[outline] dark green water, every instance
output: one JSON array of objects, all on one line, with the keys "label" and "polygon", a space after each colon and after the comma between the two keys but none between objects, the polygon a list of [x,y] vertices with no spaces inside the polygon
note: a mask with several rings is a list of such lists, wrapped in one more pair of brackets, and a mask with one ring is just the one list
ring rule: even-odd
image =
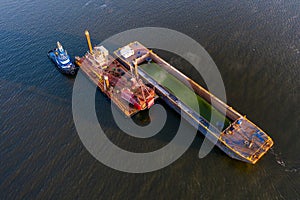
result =
[{"label": "dark green water", "polygon": [[[299,119],[300,31],[299,0],[233,1],[161,1],[89,0],[84,1],[0,0],[0,172],[0,199],[300,199]],[[71,103],[74,79],[65,77],[57,71],[46,55],[49,50],[53,48],[58,39],[71,55],[83,55],[87,49],[84,34],[85,28],[89,29],[94,45],[111,36],[125,30],[145,26],[164,27],[179,31],[191,37],[205,47],[217,64],[225,84],[228,104],[244,114],[272,137],[275,143],[273,151],[268,153],[254,166],[232,160],[216,148],[203,159],[198,159],[198,154],[203,138],[200,133],[186,153],[171,165],[158,171],[144,174],[128,174],[114,170],[100,163],[89,154],[78,137],[73,120]],[[122,133],[111,119],[109,108],[110,102],[98,93],[96,99],[99,117],[108,137],[119,146],[134,151],[147,151],[161,148],[171,140],[180,120],[179,116],[167,108],[168,123],[159,136],[143,140],[133,139]],[[182,60],[167,53],[158,54],[197,82],[201,82],[201,77]],[[104,111],[107,117],[101,117]]]},{"label": "dark green water", "polygon": [[[215,109],[206,101],[201,97],[199,95],[195,95],[194,91],[193,91],[183,83],[178,80],[177,78],[170,74],[165,70],[158,65],[154,63],[147,63],[149,64],[144,64],[140,66],[144,71],[160,84],[166,88],[179,99],[188,106],[195,111],[199,111],[198,113],[202,116],[208,121],[212,120],[211,119],[211,113],[214,112],[216,116],[216,121],[222,121],[224,120],[220,120],[224,118],[220,112],[219,112]],[[226,118],[225,117],[224,125],[224,129],[230,125],[230,120]],[[195,97],[197,98],[197,101],[194,101]]]}]

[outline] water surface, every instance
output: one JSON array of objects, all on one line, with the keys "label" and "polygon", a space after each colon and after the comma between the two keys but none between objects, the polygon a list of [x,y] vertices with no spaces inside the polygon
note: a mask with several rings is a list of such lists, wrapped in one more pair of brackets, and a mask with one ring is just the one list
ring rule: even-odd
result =
[{"label": "water surface", "polygon": [[[0,5],[0,129],[0,199],[137,199],[245,199],[300,199],[299,120],[299,111],[300,21],[298,0],[272,0],[247,2],[237,0],[213,1],[161,1],[89,0],[83,1],[1,0]],[[71,55],[84,55],[87,49],[84,34],[84,29],[89,29],[93,44],[99,43],[110,36],[125,30],[145,26],[164,27],[179,31],[198,41],[210,54],[218,66],[225,84],[228,104],[244,114],[273,138],[275,143],[273,152],[268,152],[255,166],[232,160],[216,147],[209,155],[202,159],[198,159],[198,154],[203,138],[200,133],[186,153],[172,165],[158,171],[144,174],[128,174],[108,168],[93,158],[83,146],[78,136],[74,125],[71,107],[73,80],[59,73],[47,57],[47,52],[55,46],[58,39]],[[97,111],[108,137],[118,145],[133,151],[146,151],[160,148],[168,143],[173,136],[180,118],[174,111],[168,109],[168,123],[159,135],[144,141],[131,138],[123,134],[108,116],[102,117],[101,112],[108,113],[109,100],[99,93],[96,99]],[[181,59],[173,55],[158,53],[167,61],[197,82],[201,82],[201,76]]]}]

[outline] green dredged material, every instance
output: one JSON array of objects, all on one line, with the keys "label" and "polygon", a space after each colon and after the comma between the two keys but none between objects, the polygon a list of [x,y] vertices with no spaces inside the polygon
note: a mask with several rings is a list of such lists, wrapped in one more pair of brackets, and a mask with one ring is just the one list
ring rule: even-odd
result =
[{"label": "green dredged material", "polygon": [[[147,64],[143,64],[139,66],[142,69],[151,77],[156,81],[167,89],[179,99],[184,103],[195,111],[200,111],[200,113],[198,113],[208,121],[210,121],[211,116],[211,112],[214,112],[216,116],[216,122],[220,121],[221,122],[224,117],[221,113],[211,106],[208,102],[198,95],[183,83],[174,76],[169,73],[157,64],[155,63],[151,63]],[[225,118],[224,126],[223,129],[224,129],[229,126],[231,122],[228,118]],[[197,101],[195,101],[195,95],[197,99]]]}]

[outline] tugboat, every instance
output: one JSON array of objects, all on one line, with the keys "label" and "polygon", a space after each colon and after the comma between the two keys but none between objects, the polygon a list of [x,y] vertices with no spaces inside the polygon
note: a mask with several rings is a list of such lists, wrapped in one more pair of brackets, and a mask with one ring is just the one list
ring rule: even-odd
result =
[{"label": "tugboat", "polygon": [[57,42],[57,48],[53,49],[55,50],[50,50],[48,53],[48,57],[53,61],[61,73],[69,75],[75,75],[79,68],[74,65],[71,61],[70,57],[67,53],[67,52],[60,43],[61,42]]}]

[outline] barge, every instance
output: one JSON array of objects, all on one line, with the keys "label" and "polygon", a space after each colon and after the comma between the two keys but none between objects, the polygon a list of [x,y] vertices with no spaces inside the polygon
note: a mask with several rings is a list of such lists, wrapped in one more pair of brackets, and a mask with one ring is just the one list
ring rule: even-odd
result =
[{"label": "barge", "polygon": [[[244,116],[239,113],[182,73],[140,43],[136,41],[116,50],[114,53],[118,60],[126,66],[129,71],[134,72],[138,75],[146,82],[154,87],[156,92],[170,107],[183,116],[183,118],[212,141],[218,140],[216,145],[229,156],[235,159],[249,163],[255,164],[273,145],[273,141],[266,133]],[[199,104],[195,105],[190,102],[188,95],[175,96],[170,88],[173,84],[173,90],[182,87],[185,91],[189,90],[196,95]],[[218,116],[223,114],[224,124],[219,121],[210,121],[210,113],[206,115],[201,112],[204,107],[201,108],[201,104],[205,105],[209,103],[211,106],[209,112],[216,112]],[[168,81],[160,79],[162,73],[168,76]],[[174,81],[170,84],[168,83],[170,79]],[[195,109],[195,106],[200,106],[200,109]],[[192,90],[188,88],[191,86]]]},{"label": "barge", "polygon": [[96,46],[92,49],[89,32],[87,30],[85,33],[89,49],[89,51],[82,57],[75,56],[75,61],[76,65],[80,67],[82,71],[108,98],[128,117],[132,116],[138,112],[142,110],[149,109],[154,103],[156,95],[153,89],[144,84],[142,80],[135,76],[130,73],[125,66],[124,66],[110,55],[108,50],[103,46]]}]

